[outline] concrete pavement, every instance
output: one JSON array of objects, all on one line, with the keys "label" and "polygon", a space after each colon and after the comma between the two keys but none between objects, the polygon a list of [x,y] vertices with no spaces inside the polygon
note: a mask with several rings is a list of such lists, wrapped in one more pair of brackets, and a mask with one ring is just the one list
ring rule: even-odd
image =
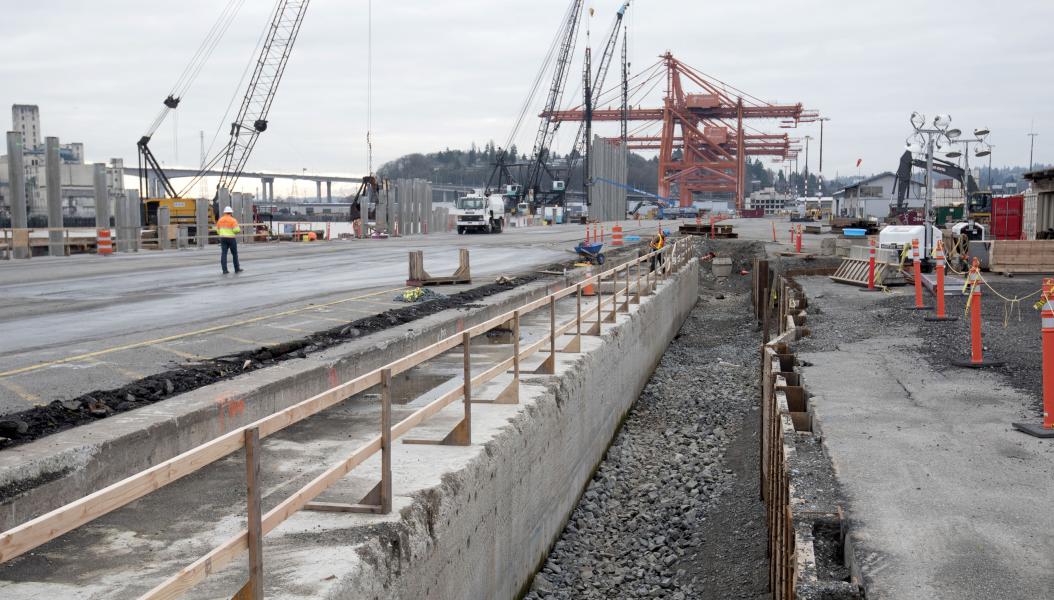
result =
[{"label": "concrete pavement", "polygon": [[834,348],[813,349],[814,341],[801,342],[798,355],[829,454],[849,503],[850,532],[870,599],[932,599],[1049,598],[1054,569],[1054,515],[1049,506],[1054,490],[1054,444],[1015,432],[1009,424],[1028,411],[1029,397],[1010,388],[999,375],[966,369],[934,370],[920,352],[921,342],[912,325],[901,323],[893,316],[861,321],[861,311],[874,310],[875,295],[861,294],[854,288],[833,283],[824,278],[799,278],[812,305],[820,310],[812,329],[836,331],[843,340]]},{"label": "concrete pavement", "polygon": [[[436,234],[384,240],[337,241],[322,243],[243,244],[240,249],[245,274],[221,276],[218,266],[218,249],[152,252],[106,257],[87,255],[0,263],[0,387],[0,415],[101,389],[115,388],[183,362],[211,358],[297,338],[403,305],[391,299],[404,288],[408,250],[424,249],[426,269],[433,274],[448,274],[457,267],[457,247],[470,248],[473,276],[481,283],[490,283],[495,275],[526,272],[575,256],[568,249],[583,236],[584,226],[565,225],[507,230],[499,235]],[[657,224],[647,221],[642,224],[623,222],[626,232],[648,234]],[[443,293],[454,293],[472,286],[447,286]]]}]

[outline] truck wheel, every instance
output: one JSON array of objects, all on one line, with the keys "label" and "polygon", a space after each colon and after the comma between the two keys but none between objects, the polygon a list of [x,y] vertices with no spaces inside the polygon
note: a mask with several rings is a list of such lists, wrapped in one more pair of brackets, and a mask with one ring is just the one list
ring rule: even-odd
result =
[{"label": "truck wheel", "polygon": [[459,235],[463,235],[465,232],[465,228],[462,226],[458,226],[457,228],[457,232]]},{"label": "truck wheel", "polygon": [[501,233],[503,229],[503,223],[504,223],[503,219],[498,219],[500,220],[495,221],[496,226],[494,230],[495,233]]}]

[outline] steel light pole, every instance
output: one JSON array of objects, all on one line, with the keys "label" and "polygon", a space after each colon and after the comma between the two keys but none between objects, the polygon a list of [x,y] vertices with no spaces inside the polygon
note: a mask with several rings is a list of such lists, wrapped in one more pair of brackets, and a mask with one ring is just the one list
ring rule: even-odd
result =
[{"label": "steel light pole", "polygon": [[932,120],[932,125],[928,127],[925,115],[916,111],[912,113],[910,121],[916,133],[909,140],[907,146],[913,152],[918,152],[918,146],[925,145],[927,169],[926,182],[926,195],[924,208],[925,226],[922,252],[925,257],[930,257],[934,242],[932,238],[933,220],[932,210],[933,196],[933,155],[943,147],[944,143],[948,143],[961,135],[961,130],[949,128],[952,120],[949,115],[939,114]]},{"label": "steel light pole", "polygon": [[975,149],[975,155],[979,158],[991,155],[990,148],[987,144],[986,139],[990,133],[990,130],[986,128],[979,128],[974,131],[975,138],[969,139],[951,139],[948,144],[960,144],[964,146],[964,152],[960,152],[953,150],[946,153],[949,158],[956,158],[963,155],[964,161],[964,174],[963,178],[964,202],[964,221],[970,221],[970,191],[968,185],[971,174],[969,165],[970,145],[979,143],[980,147]]},{"label": "steel light pole", "polygon": [[821,176],[823,173],[823,154],[824,132],[824,122],[832,120],[827,117],[820,117],[816,119],[820,122],[819,152],[819,163],[818,172]]}]

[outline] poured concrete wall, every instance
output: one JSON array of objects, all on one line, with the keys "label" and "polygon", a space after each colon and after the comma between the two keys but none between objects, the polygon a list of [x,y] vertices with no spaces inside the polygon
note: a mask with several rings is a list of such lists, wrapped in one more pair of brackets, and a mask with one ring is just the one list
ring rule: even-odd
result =
[{"label": "poured concrete wall", "polygon": [[[339,548],[322,541],[309,547],[293,536],[275,535],[273,551],[283,557],[285,576],[301,571],[296,562],[308,563],[326,555],[327,571],[336,577],[311,589],[314,598],[436,598],[501,599],[518,597],[550,549],[623,418],[641,392],[661,356],[697,299],[698,270],[689,268],[665,284],[635,312],[598,338],[584,338],[583,354],[561,354],[557,377],[529,379],[521,389],[521,406],[486,406],[488,411],[473,408],[474,445],[469,447],[396,446],[396,497],[407,492],[405,477],[437,482],[412,493],[413,501],[386,521],[385,534],[368,536],[366,542]],[[300,514],[291,523],[291,531],[302,531],[311,518],[319,528],[317,540],[327,540],[327,530],[339,524]],[[403,466],[408,462],[429,466],[416,474]],[[374,526],[385,518],[372,517]]]}]

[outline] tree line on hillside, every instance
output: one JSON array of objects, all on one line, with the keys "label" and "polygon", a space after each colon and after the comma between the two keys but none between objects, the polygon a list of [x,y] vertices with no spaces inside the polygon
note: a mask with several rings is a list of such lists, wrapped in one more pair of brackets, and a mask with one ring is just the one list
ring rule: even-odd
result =
[{"label": "tree line on hillside", "polygon": [[[469,150],[447,149],[437,152],[408,154],[382,165],[378,171],[379,176],[390,179],[407,178],[425,179],[435,184],[453,185],[482,188],[488,184],[501,152],[491,141],[480,148],[473,143]],[[652,193],[656,192],[658,168],[658,158],[649,159],[631,152],[629,156],[628,173],[628,184],[639,189]],[[549,161],[562,166],[570,160],[575,165],[566,181],[568,190],[579,191],[583,185],[583,162],[578,152],[574,151],[568,155],[552,154]],[[526,163],[529,159],[527,155],[519,153],[516,145],[512,145],[505,157],[505,163]],[[539,185],[548,186],[552,180],[545,175]]]},{"label": "tree line on hillside", "polygon": [[[424,179],[436,184],[483,188],[488,184],[502,150],[491,141],[479,148],[474,142],[468,150],[446,149],[437,152],[408,154],[384,164],[377,172],[380,177],[389,179],[408,178]],[[857,177],[844,176],[828,180],[820,178],[814,173],[791,172],[789,176],[782,170],[774,170],[765,166],[761,159],[747,160],[747,182],[755,189],[773,187],[778,192],[799,196],[820,194],[829,195],[857,181]],[[657,157],[646,158],[632,151],[629,155],[628,184],[650,193],[657,193],[658,165]],[[995,167],[989,176],[987,165],[981,165],[979,183],[983,188],[1017,181],[1019,191],[1028,188],[1028,183],[1022,176],[1028,169],[1024,167]],[[551,162],[564,165],[569,158],[575,165],[566,181],[568,191],[579,191],[583,189],[583,162],[576,150],[567,155],[552,154]],[[530,159],[514,145],[510,147],[505,159],[507,163],[525,163]],[[539,184],[545,188],[552,182],[546,175]],[[1036,164],[1036,169],[1044,167]]]}]

